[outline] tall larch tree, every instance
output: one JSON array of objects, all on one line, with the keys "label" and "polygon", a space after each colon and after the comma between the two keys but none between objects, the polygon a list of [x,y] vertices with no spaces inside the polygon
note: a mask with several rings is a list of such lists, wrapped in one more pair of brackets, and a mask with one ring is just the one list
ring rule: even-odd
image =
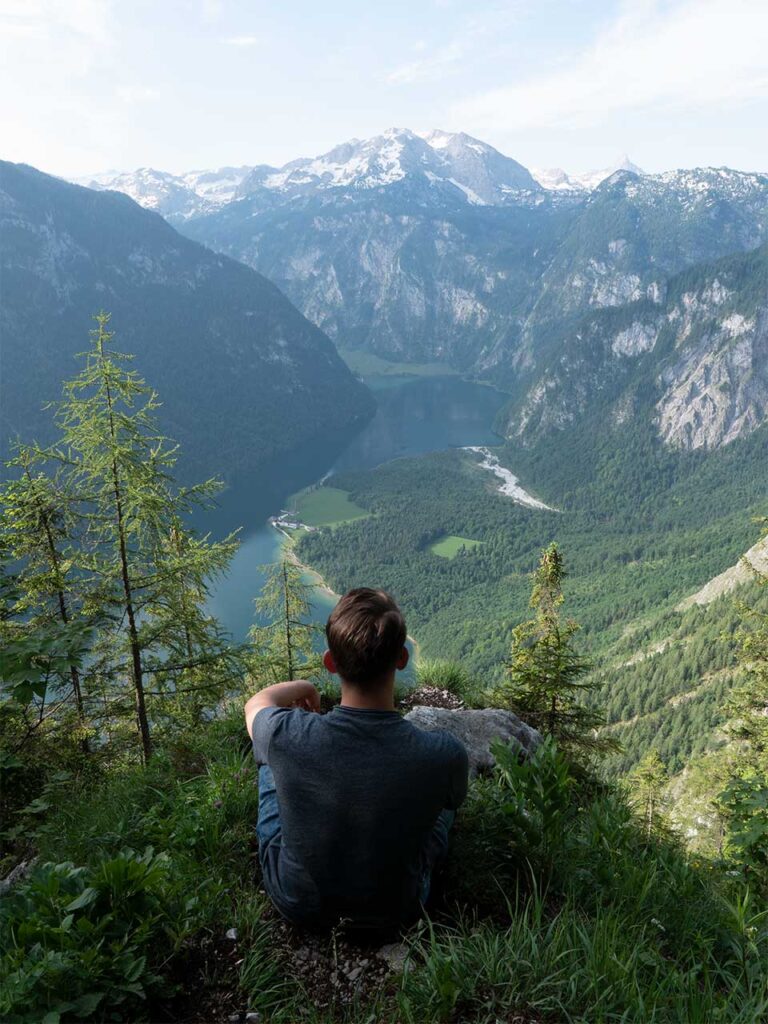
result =
[{"label": "tall larch tree", "polygon": [[[82,372],[64,386],[64,396],[55,414],[62,440],[51,452],[66,471],[70,492],[81,495],[87,504],[83,543],[78,556],[79,569],[95,581],[94,601],[110,615],[111,627],[102,632],[97,654],[114,691],[124,677],[130,681],[135,717],[145,761],[152,753],[150,697],[179,695],[190,671],[206,663],[235,669],[233,652],[203,608],[208,585],[227,565],[237,544],[233,535],[218,544],[196,536],[183,525],[193,508],[209,503],[221,486],[213,479],[194,487],[178,487],[172,476],[178,450],[159,432],[155,415],[159,405],[157,396],[127,364],[131,357],[113,350],[108,313],[98,314]],[[201,682],[200,691],[212,696],[222,680],[212,672],[210,686]]]}]

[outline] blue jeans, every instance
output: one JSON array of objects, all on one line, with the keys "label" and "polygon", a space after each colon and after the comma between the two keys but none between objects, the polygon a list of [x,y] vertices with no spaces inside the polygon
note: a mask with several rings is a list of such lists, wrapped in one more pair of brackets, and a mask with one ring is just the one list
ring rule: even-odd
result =
[{"label": "blue jeans", "polygon": [[[259,856],[262,869],[268,852],[274,843],[279,846],[281,839],[281,826],[278,801],[273,774],[269,766],[265,764],[259,767],[259,793],[258,816],[256,830],[259,843]],[[433,870],[445,860],[448,851],[449,833],[455,819],[455,811],[443,809],[438,816],[422,853],[422,869],[419,895],[422,905],[426,903],[430,893]]]}]

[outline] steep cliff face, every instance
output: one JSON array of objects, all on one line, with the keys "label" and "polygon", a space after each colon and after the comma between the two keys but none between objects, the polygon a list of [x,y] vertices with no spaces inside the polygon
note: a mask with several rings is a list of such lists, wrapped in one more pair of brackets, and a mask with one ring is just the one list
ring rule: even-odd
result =
[{"label": "steep cliff face", "polygon": [[410,131],[393,130],[373,139],[345,144],[316,159],[296,161],[279,170],[258,167],[242,184],[238,199],[216,213],[185,223],[185,233],[254,267],[276,282],[313,322],[317,323],[343,348],[365,348],[387,358],[438,361],[472,372],[496,365],[506,347],[514,345],[559,231],[556,226],[577,201],[548,196],[521,165],[470,136],[434,131],[422,137]]},{"label": "steep cliff face", "polygon": [[[371,180],[371,145],[361,169],[348,152],[336,152],[335,161],[347,158],[368,183],[350,188],[348,167],[325,159],[321,166],[294,168],[280,186],[292,194],[291,204],[262,185],[214,215],[191,222],[187,229],[211,245],[260,268],[342,347],[363,347],[389,359],[441,361],[521,394],[510,420],[510,434],[528,439],[569,424],[588,410],[596,394],[613,400],[610,416],[621,423],[640,408],[632,390],[622,393],[637,376],[653,377],[661,391],[658,431],[667,443],[689,447],[716,446],[758,425],[763,414],[762,385],[748,367],[760,354],[759,317],[751,328],[734,322],[704,334],[696,350],[687,349],[673,366],[658,361],[670,345],[656,346],[666,318],[676,315],[668,294],[673,278],[686,269],[759,246],[768,236],[768,177],[725,170],[704,169],[651,176],[619,171],[586,196],[483,187],[475,170],[472,203],[446,180],[438,182],[407,167],[391,182],[383,181],[381,166]],[[319,192],[322,167],[335,183]],[[734,330],[742,332],[740,349],[730,350]],[[712,307],[706,295],[701,301],[700,316]]]},{"label": "steep cliff face", "polygon": [[751,252],[698,267],[668,280],[664,303],[638,302],[616,310],[602,310],[581,318],[572,332],[561,338],[550,363],[513,409],[505,425],[509,435],[529,442],[554,429],[562,429],[586,413],[603,408],[607,423],[620,423],[635,414],[651,416],[664,443],[687,450],[720,447],[757,429],[768,417],[768,245]]},{"label": "steep cliff face", "polygon": [[668,329],[674,334],[673,350],[657,378],[661,395],[656,405],[659,433],[668,444],[687,449],[719,447],[753,431],[768,419],[768,247],[762,247],[758,252],[737,260],[732,260],[691,282],[681,283],[685,290],[677,296],[667,315]]},{"label": "steep cliff face", "polygon": [[0,163],[0,273],[2,280],[0,327],[2,370],[0,412],[3,442],[12,436],[44,440],[51,436],[51,413],[41,406],[60,397],[62,382],[77,372],[76,354],[86,349],[92,314],[103,308],[113,313],[117,349],[135,354],[139,372],[162,393],[162,428],[182,444],[185,468],[203,474],[251,470],[325,432],[342,431],[371,412],[372,396],[350,374],[327,337],[301,315],[275,286],[251,269],[184,238],[161,218],[117,193],[100,193],[63,182],[22,165]]},{"label": "steep cliff face", "polygon": [[385,357],[410,361],[442,361],[451,366],[472,372],[497,365],[508,349],[514,347],[536,291],[537,281],[551,255],[557,219],[568,214],[547,204],[481,208],[468,217],[464,199],[442,195],[438,204],[432,188],[406,181],[382,194],[361,193],[342,204],[322,198],[299,199],[289,208],[261,209],[262,197],[245,198],[214,217],[192,222],[187,230],[212,247],[258,267],[294,300],[311,320],[327,332],[341,348],[364,348]]}]

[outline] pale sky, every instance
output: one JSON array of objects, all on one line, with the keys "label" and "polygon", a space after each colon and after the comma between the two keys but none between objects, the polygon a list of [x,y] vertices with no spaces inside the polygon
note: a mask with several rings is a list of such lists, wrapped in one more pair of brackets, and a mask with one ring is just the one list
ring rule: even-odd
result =
[{"label": "pale sky", "polygon": [[300,156],[314,156],[352,137],[364,138],[391,127],[459,129],[485,140],[529,167],[562,167],[573,172],[608,165],[624,152],[647,171],[702,164],[768,171],[768,0],[303,0],[0,0],[0,156],[67,177],[147,166],[172,171],[258,163],[280,164]]}]

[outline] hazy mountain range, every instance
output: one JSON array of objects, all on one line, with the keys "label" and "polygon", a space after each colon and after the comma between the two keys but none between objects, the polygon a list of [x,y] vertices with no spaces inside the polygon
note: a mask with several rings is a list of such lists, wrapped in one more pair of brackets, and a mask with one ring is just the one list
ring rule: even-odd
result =
[{"label": "hazy mountain range", "polygon": [[618,171],[629,171],[640,175],[644,174],[643,170],[631,161],[627,155],[623,155],[620,159],[609,167],[580,173],[569,173],[561,168],[531,168],[531,174],[540,185],[547,189],[559,191],[591,191],[598,187],[604,180]]},{"label": "hazy mountain range", "polygon": [[608,168],[571,175],[560,168],[528,170],[488,145],[463,133],[449,133],[437,129],[422,133],[392,129],[382,135],[366,140],[353,139],[316,158],[300,158],[278,168],[267,165],[231,167],[174,174],[148,167],[129,172],[110,171],[77,179],[76,183],[96,189],[110,189],[123,192],[139,203],[157,211],[174,223],[212,212],[231,201],[263,189],[291,196],[336,188],[375,188],[417,175],[428,182],[450,185],[464,194],[466,201],[476,205],[497,204],[512,193],[540,188],[562,192],[589,192],[618,170],[643,172],[625,156]]},{"label": "hazy mountain range", "polygon": [[565,427],[597,403],[613,421],[635,414],[652,416],[664,441],[686,447],[721,446],[765,421],[768,372],[765,361],[767,302],[764,256],[745,257],[768,240],[768,176],[722,168],[699,168],[646,175],[625,159],[618,168],[583,176],[529,170],[490,146],[466,135],[393,129],[372,139],[350,141],[317,158],[295,160],[279,169],[266,166],[175,176],[144,170],[97,184],[121,189],[172,220],[188,235],[257,269],[274,282],[343,349],[365,348],[383,357],[414,362],[437,361],[510,390],[514,396],[504,423],[509,434],[527,443],[544,432]]}]

